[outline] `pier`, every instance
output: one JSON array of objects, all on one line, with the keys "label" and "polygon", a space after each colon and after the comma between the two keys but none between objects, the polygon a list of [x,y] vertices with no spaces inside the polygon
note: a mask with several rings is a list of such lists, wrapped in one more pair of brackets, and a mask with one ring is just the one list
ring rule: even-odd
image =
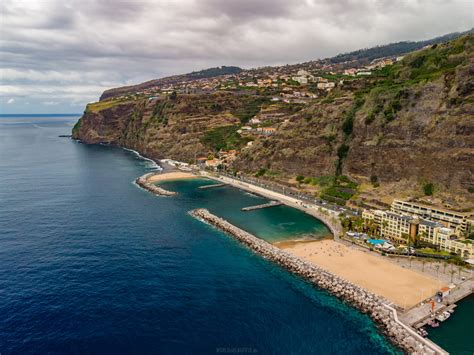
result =
[{"label": "pier", "polygon": [[439,315],[446,311],[450,313],[454,312],[454,309],[458,306],[455,304],[451,304],[453,305],[445,306],[443,305],[441,308],[437,309],[435,313],[430,314],[419,320],[416,323],[412,324],[413,328],[417,329],[421,328],[425,326],[436,319]]},{"label": "pier", "polygon": [[382,297],[378,296],[363,288],[339,277],[318,266],[314,265],[263,240],[239,228],[223,219],[212,214],[207,209],[196,209],[188,212],[194,217],[220,230],[243,244],[256,253],[273,262],[285,268],[289,271],[305,279],[312,284],[328,292],[346,302],[362,312],[367,314],[379,325],[381,329],[392,342],[401,348],[404,352],[412,354],[448,354],[444,350],[429,340],[422,337],[416,333],[414,329],[403,323],[398,318],[397,311],[389,305],[388,301]]},{"label": "pier", "polygon": [[213,184],[200,186],[197,188],[202,189],[207,189],[221,187],[225,186],[227,184],[221,183],[216,183],[218,184]]},{"label": "pier", "polygon": [[282,205],[282,202],[274,201],[270,201],[270,202],[263,204],[253,206],[245,207],[240,210],[244,211],[250,211],[260,209],[273,207]]}]

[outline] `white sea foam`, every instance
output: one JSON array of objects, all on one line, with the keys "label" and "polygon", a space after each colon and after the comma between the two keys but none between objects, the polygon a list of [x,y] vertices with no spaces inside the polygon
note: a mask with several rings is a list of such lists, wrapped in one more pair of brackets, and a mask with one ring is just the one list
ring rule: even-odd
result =
[{"label": "white sea foam", "polygon": [[161,166],[160,166],[153,160],[149,158],[143,156],[138,152],[132,149],[126,148],[122,148],[125,150],[134,153],[138,158],[143,160],[146,161],[147,165],[147,167],[151,170],[162,170]]}]

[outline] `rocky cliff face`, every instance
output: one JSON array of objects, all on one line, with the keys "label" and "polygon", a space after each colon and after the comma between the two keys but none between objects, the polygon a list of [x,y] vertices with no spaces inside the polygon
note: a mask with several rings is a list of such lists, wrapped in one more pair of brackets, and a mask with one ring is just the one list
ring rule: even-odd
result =
[{"label": "rocky cliff face", "polygon": [[[451,42],[408,55],[402,62],[387,68],[376,78],[345,83],[325,97],[313,101],[299,110],[279,103],[280,117],[271,124],[277,128],[277,133],[269,137],[253,136],[254,144],[245,148],[245,141],[235,143],[235,131],[232,143],[242,150],[234,168],[252,174],[262,168],[272,171],[282,181],[298,174],[306,176],[320,176],[341,173],[362,181],[371,179],[396,188],[384,193],[400,195],[406,189],[417,189],[423,183],[432,182],[439,191],[459,196],[472,203],[474,194],[467,191],[474,186],[474,94],[473,89],[474,57],[472,52],[473,36],[469,35]],[[153,158],[171,158],[192,162],[196,156],[211,154],[216,147],[202,139],[220,127],[237,128],[256,112],[251,111],[256,107],[271,107],[264,99],[248,95],[236,95],[229,93],[216,93],[209,95],[180,95],[176,98],[142,99],[130,101],[103,101],[89,106],[73,132],[73,136],[86,143],[106,142],[135,149]]]},{"label": "rocky cliff face", "polygon": [[151,100],[141,99],[121,102],[116,100],[108,107],[109,101],[102,101],[96,104],[89,105],[84,114],[73,130],[73,137],[90,144],[99,143],[107,143],[134,149],[152,158],[161,159],[166,157],[189,162],[193,162],[196,156],[207,156],[212,148],[204,146],[201,140],[206,133],[218,127],[237,127],[241,120],[231,113],[236,111],[254,98],[249,96],[237,96],[230,94],[218,93],[211,95],[183,95],[173,99],[166,97]]}]

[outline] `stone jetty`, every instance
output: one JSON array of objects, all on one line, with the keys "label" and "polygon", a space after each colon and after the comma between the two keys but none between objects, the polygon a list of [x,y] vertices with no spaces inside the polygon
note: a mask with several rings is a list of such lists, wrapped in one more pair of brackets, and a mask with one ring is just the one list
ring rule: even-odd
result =
[{"label": "stone jetty", "polygon": [[444,350],[428,340],[421,337],[413,330],[399,321],[395,310],[391,307],[386,299],[376,295],[365,289],[327,271],[294,255],[276,247],[269,243],[251,234],[212,214],[207,209],[196,209],[188,212],[194,217],[213,226],[231,236],[265,258],[276,263],[320,288],[325,290],[346,302],[362,312],[368,314],[393,343],[405,352],[412,354],[447,354]]},{"label": "stone jetty", "polygon": [[142,188],[156,195],[161,196],[171,196],[176,195],[176,192],[166,190],[160,187],[149,182],[148,183],[148,179],[155,173],[148,173],[146,174],[141,176],[135,180],[136,184]]},{"label": "stone jetty", "polygon": [[200,189],[208,189],[212,188],[221,187],[225,186],[227,184],[221,183],[216,183],[218,184],[205,185],[197,187]]},{"label": "stone jetty", "polygon": [[270,202],[263,204],[253,206],[245,207],[240,210],[244,211],[249,211],[266,208],[278,206],[282,205],[282,203],[277,201],[270,201]]}]

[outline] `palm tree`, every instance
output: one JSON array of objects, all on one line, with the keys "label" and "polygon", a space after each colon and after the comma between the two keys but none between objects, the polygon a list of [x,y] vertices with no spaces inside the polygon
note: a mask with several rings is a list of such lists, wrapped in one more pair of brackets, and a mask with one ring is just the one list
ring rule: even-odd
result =
[{"label": "palm tree", "polygon": [[458,268],[458,278],[461,279],[461,274],[464,269],[465,268],[461,265],[459,265]]},{"label": "palm tree", "polygon": [[450,272],[451,276],[451,283],[453,283],[453,278],[456,271],[455,270],[451,270]]}]

